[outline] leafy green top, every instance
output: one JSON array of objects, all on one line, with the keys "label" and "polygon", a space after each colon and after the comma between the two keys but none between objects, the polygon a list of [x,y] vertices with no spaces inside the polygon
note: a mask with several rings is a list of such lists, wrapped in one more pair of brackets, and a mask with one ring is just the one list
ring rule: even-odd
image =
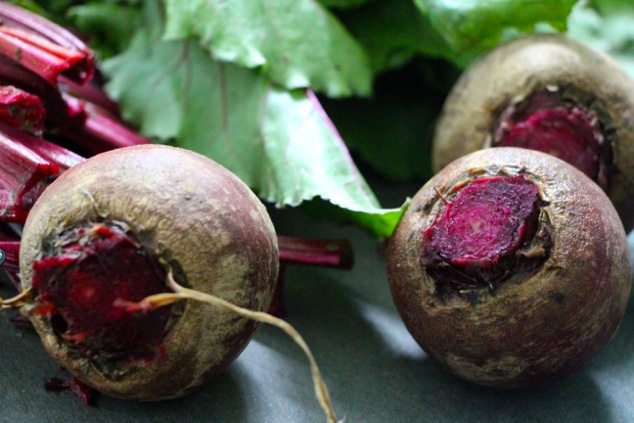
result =
[{"label": "leafy green top", "polygon": [[[383,174],[394,178],[428,177],[428,147],[431,127],[443,98],[459,70],[502,41],[519,34],[542,29],[561,31],[571,25],[570,33],[614,54],[626,64],[631,56],[634,29],[617,16],[631,16],[632,6],[625,0],[594,0],[594,9],[572,0],[239,0],[141,1],[115,2],[107,0],[41,0],[40,5],[56,16],[69,9],[65,17],[93,39],[109,81],[108,90],[120,102],[126,115],[146,135],[206,154],[236,173],[264,199],[280,206],[294,206],[318,197],[335,207],[325,208],[325,217],[344,217],[380,237],[390,236],[403,210],[383,208],[353,161],[349,147]],[[413,101],[405,86],[381,82],[392,72],[407,67],[420,77],[423,86],[410,91],[422,101]],[[21,4],[35,5],[35,0],[20,0]]]}]

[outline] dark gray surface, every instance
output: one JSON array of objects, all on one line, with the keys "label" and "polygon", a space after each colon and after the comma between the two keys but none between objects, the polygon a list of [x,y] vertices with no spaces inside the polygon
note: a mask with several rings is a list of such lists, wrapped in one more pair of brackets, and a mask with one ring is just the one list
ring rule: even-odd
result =
[{"label": "dark gray surface", "polygon": [[[631,306],[617,335],[589,367],[560,384],[546,389],[522,392],[499,392],[470,385],[444,372],[421,351],[406,331],[393,305],[386,281],[385,269],[377,242],[357,229],[315,222],[298,213],[285,211],[273,214],[278,233],[333,238],[347,237],[351,240],[355,253],[355,268],[349,271],[290,266],[286,276],[284,300],[288,311],[287,320],[298,329],[314,352],[328,385],[338,416],[348,422],[634,422],[634,311]],[[186,398],[158,403],[125,402],[100,395],[97,408],[84,406],[69,392],[53,393],[44,391],[43,379],[64,374],[43,350],[35,333],[27,327],[16,326],[3,317],[0,324],[3,335],[0,339],[1,361],[0,422],[255,422],[259,423],[324,422],[325,418],[315,399],[306,359],[298,347],[277,328],[263,327],[236,362],[200,391]]]}]

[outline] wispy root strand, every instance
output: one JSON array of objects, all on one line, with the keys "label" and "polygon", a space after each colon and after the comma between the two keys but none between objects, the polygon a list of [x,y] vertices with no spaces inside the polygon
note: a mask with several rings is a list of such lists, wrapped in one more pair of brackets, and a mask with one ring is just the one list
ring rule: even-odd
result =
[{"label": "wispy root strand", "polygon": [[293,326],[281,319],[264,312],[250,310],[238,306],[211,294],[204,293],[186,288],[180,285],[175,281],[171,271],[167,276],[167,286],[174,291],[149,296],[139,302],[117,301],[116,305],[124,307],[130,312],[138,311],[145,312],[183,300],[193,300],[209,305],[218,306],[231,311],[243,317],[280,328],[289,335],[298,346],[303,350],[309,361],[316,397],[325,413],[329,423],[341,423],[336,418],[327,387],[311,351],[305,341]]}]

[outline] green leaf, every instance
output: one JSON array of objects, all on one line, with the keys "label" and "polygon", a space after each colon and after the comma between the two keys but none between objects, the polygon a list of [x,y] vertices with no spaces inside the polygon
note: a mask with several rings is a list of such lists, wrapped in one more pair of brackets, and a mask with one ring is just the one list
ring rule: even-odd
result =
[{"label": "green leaf", "polygon": [[634,9],[634,5],[631,1],[627,0],[594,0],[590,1],[586,0],[581,0],[577,5],[578,8],[583,8],[587,6],[593,8],[597,10],[601,16],[613,16],[618,14],[622,12],[631,13]]},{"label": "green leaf", "polygon": [[579,3],[573,10],[569,18],[569,35],[582,41],[594,48],[608,54],[618,61],[629,75],[634,78],[634,25],[634,4],[630,3],[610,1],[598,1],[594,3],[596,8],[591,7],[584,2]]},{"label": "green leaf", "polygon": [[381,72],[387,69],[394,69],[402,66],[415,56],[419,54],[438,57],[450,52],[449,47],[438,32],[429,23],[426,16],[420,13],[412,1],[394,0],[383,0],[370,3],[361,8],[340,12],[339,17],[364,47],[368,54],[375,73]]},{"label": "green leaf", "polygon": [[111,79],[107,89],[121,104],[127,118],[139,124],[142,133],[201,153],[217,161],[236,174],[264,199],[280,206],[296,206],[307,200],[321,198],[338,207],[348,219],[382,237],[389,235],[400,217],[401,209],[385,209],[380,206],[374,194],[354,164],[342,140],[312,92],[305,90],[286,90],[279,88],[258,71],[214,60],[207,51],[194,42],[168,41],[144,31],[139,31],[126,52],[104,62],[103,69]]},{"label": "green leaf", "polygon": [[448,48],[443,55],[459,64],[466,65],[485,51],[495,47],[504,37],[507,31],[523,33],[533,32],[537,24],[546,23],[556,30],[561,31],[566,30],[566,19],[572,7],[578,0],[414,0],[420,11],[437,33],[441,35]]},{"label": "green leaf", "polygon": [[323,99],[322,103],[345,140],[348,147],[382,176],[395,180],[417,179],[426,180],[432,176],[431,165],[431,142],[433,135],[433,125],[444,100],[447,91],[457,79],[460,70],[446,62],[427,60],[418,57],[403,67],[383,73],[375,82],[374,95],[369,99]]},{"label": "green leaf", "polygon": [[276,83],[288,89],[309,88],[337,97],[355,94],[366,95],[370,93],[372,75],[366,53],[335,17],[325,8],[313,0],[252,0],[248,1],[196,0],[166,0],[166,14],[167,18],[166,35],[169,39],[183,39],[195,37],[210,51],[215,59],[225,61],[252,68],[259,67]]},{"label": "green leaf", "polygon": [[320,4],[326,7],[335,8],[353,8],[369,2],[374,0],[318,0]]},{"label": "green leaf", "polygon": [[73,5],[73,0],[56,0],[52,1],[36,0],[9,0],[8,3],[12,3],[38,14],[50,20],[58,22],[63,20],[65,12],[69,7]]},{"label": "green leaf", "polygon": [[98,50],[101,58],[108,57],[124,49],[129,42],[130,28],[136,28],[141,22],[141,13],[136,9],[121,5],[110,3],[89,3],[89,4],[73,7],[68,10],[67,16],[74,26],[80,30],[84,34],[90,33],[90,42],[91,48]]},{"label": "green leaf", "polygon": [[410,199],[404,199],[404,203],[401,207],[393,209],[383,214],[378,214],[361,212],[357,212],[337,207],[333,207],[332,203],[326,202],[319,198],[302,203],[301,210],[311,217],[319,219],[328,216],[328,220],[334,223],[341,224],[346,224],[351,222],[373,234],[378,238],[383,239],[390,237],[401,219],[409,204]]}]

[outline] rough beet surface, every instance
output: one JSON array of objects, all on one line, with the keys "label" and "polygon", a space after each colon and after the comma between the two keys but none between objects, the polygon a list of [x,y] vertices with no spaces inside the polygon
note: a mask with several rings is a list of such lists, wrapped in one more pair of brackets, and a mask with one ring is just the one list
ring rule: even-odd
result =
[{"label": "rough beet surface", "polygon": [[244,308],[261,311],[268,310],[275,288],[279,266],[277,239],[272,223],[264,206],[250,189],[232,173],[206,157],[183,149],[159,145],[142,145],[117,149],[97,155],[67,170],[47,188],[31,210],[24,226],[20,248],[20,274],[24,288],[33,287],[34,311],[30,317],[48,353],[84,383],[106,394],[127,399],[159,400],[186,395],[232,362],[246,346],[259,324],[218,307],[187,301],[166,306],[156,314],[143,315],[143,310],[126,315],[116,304],[168,289],[165,276],[170,273],[179,285],[216,296]]},{"label": "rough beet surface", "polygon": [[[428,354],[453,373],[473,383],[506,389],[535,387],[551,384],[577,371],[591,361],[615,333],[623,317],[630,293],[632,270],[626,234],[615,210],[605,193],[585,174],[561,160],[541,152],[509,147],[500,147],[471,153],[453,162],[438,173],[414,196],[387,247],[387,271],[394,302],[412,336]],[[505,270],[492,286],[474,282],[488,266]],[[474,227],[490,235],[490,243],[474,234]],[[468,267],[456,267],[467,262],[479,271],[466,278]],[[506,209],[517,221],[507,220]],[[519,229],[535,225],[534,231]],[[507,259],[512,263],[501,266]]]},{"label": "rough beet surface", "polygon": [[522,175],[514,176],[497,176],[474,179],[467,185],[462,184],[450,190],[458,192],[450,199],[445,200],[446,204],[442,213],[436,216],[436,220],[423,231],[421,242],[422,262],[433,273],[454,281],[457,288],[484,285],[491,287],[506,275],[514,271],[518,250],[532,239],[538,226],[539,210],[539,188]]},{"label": "rough beet surface", "polygon": [[113,222],[104,222],[76,228],[59,236],[59,245],[44,246],[52,252],[34,263],[33,286],[38,292],[39,314],[46,314],[56,335],[67,341],[70,348],[85,356],[126,360],[142,359],[151,361],[160,351],[171,309],[165,307],[143,313],[130,313],[118,303],[123,301],[138,302],[150,295],[166,291],[165,280],[166,276],[156,257],[148,252],[124,230],[124,226]]},{"label": "rough beet surface", "polygon": [[634,135],[634,81],[614,59],[564,35],[556,34],[536,34],[511,41],[500,46],[478,61],[464,72],[452,89],[444,105],[436,127],[433,143],[432,162],[436,172],[457,158],[483,148],[504,146],[529,148],[552,154],[578,168],[601,186],[615,206],[627,231],[634,227]]}]

